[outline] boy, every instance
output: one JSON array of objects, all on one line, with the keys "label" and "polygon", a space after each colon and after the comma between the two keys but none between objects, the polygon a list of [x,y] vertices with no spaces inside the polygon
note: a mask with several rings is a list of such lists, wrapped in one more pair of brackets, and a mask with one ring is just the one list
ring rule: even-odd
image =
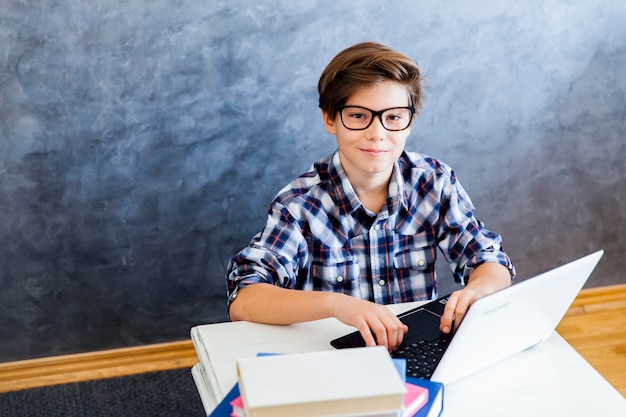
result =
[{"label": "boy", "polygon": [[383,45],[369,42],[355,45],[339,53],[324,70],[318,84],[319,102],[326,131],[336,136],[338,148],[334,154],[317,162],[306,172],[281,190],[271,204],[266,225],[229,264],[226,277],[230,319],[274,324],[288,324],[332,317],[357,328],[368,345],[381,344],[391,351],[400,344],[407,329],[383,304],[432,299],[438,297],[435,270],[437,247],[442,252],[456,279],[466,285],[451,295],[440,323],[442,332],[450,332],[454,322],[459,323],[471,303],[478,298],[510,285],[515,272],[509,257],[502,250],[500,236],[488,230],[475,218],[472,203],[450,168],[442,162],[423,155],[404,151],[405,143],[422,102],[421,76],[417,64],[411,59]]}]

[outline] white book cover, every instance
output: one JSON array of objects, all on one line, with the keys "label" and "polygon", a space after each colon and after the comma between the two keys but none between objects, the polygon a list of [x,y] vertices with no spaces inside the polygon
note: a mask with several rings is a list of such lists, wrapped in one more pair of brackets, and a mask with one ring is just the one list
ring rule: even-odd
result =
[{"label": "white book cover", "polygon": [[212,411],[215,406],[216,401],[214,397],[208,387],[204,373],[204,368],[201,363],[196,363],[191,369],[191,373],[199,394],[204,409],[207,416]]},{"label": "white book cover", "polygon": [[373,347],[266,356],[240,359],[237,363],[239,386],[248,417],[313,416],[325,416],[390,415],[402,410],[405,384],[385,347]]},{"label": "white book cover", "polygon": [[204,343],[201,334],[199,325],[192,328],[190,333],[193,344],[201,365],[205,382],[208,387],[214,387],[211,391],[213,399],[219,397],[220,400],[226,393],[221,391],[219,388],[219,382],[215,374],[213,365],[211,362],[207,348]]}]

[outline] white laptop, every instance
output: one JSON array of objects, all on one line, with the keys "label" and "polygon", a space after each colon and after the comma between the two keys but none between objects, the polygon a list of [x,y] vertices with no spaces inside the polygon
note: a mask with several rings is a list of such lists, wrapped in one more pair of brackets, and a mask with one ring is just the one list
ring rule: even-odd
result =
[{"label": "white laptop", "polygon": [[[550,336],[593,271],[603,254],[602,250],[523,281],[479,299],[472,304],[453,336],[444,335],[439,330],[439,320],[448,297],[444,297],[397,316],[410,327],[399,349],[392,353],[392,357],[407,357],[407,375],[425,378],[446,384],[453,382],[542,342]],[[337,348],[363,347],[364,341],[357,331],[331,341],[331,345]]]}]

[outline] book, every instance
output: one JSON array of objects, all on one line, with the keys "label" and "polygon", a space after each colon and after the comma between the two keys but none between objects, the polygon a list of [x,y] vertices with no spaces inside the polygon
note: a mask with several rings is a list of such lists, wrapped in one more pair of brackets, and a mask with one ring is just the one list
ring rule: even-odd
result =
[{"label": "book", "polygon": [[[404,406],[402,412],[401,417],[413,417],[419,409],[427,403],[428,399],[428,390],[423,387],[409,383],[405,384],[407,390],[404,397]],[[232,408],[231,417],[247,417],[241,396],[238,396],[230,402]]]},{"label": "book", "polygon": [[372,416],[398,416],[403,409],[403,399],[406,388],[405,383],[398,373],[392,359],[384,347],[369,347],[338,350],[264,356],[240,359],[237,361],[238,383],[247,417]]},{"label": "book", "polygon": [[199,394],[203,407],[205,411],[205,414],[209,414],[213,407],[216,402],[216,399],[214,399],[210,389],[208,387],[204,373],[205,373],[203,363],[196,363],[191,369],[191,373]]},{"label": "book", "polygon": [[[428,396],[426,402],[419,408],[411,414],[406,405],[407,397],[412,397],[407,386],[407,394],[405,394],[405,408],[402,413],[389,413],[389,417],[395,417],[400,415],[403,417],[439,417],[443,409],[443,394],[444,388],[443,384],[426,380],[416,378],[408,377],[406,383],[412,386],[421,387],[428,390]],[[247,417],[243,408],[243,402],[240,395],[238,384],[235,384],[225,397],[209,415],[209,417]]]},{"label": "book", "polygon": [[239,386],[236,383],[232,388],[226,395],[222,401],[216,406],[208,417],[231,417],[233,411],[233,407],[231,403],[235,400],[240,396]]},{"label": "book", "polygon": [[[412,384],[404,383],[407,390],[404,396],[404,403],[403,412],[398,414],[394,414],[393,417],[410,417],[427,401],[428,391],[424,388]],[[240,395],[229,403],[232,407],[231,417],[247,417],[241,396]],[[404,380],[406,369],[406,360],[402,359],[392,358],[394,364],[402,379]],[[269,353],[261,352],[256,354],[259,356],[275,355],[277,353]]]},{"label": "book", "polygon": [[247,417],[241,396],[240,395],[230,402],[230,404],[232,408],[231,417]]},{"label": "book", "polygon": [[404,405],[402,413],[402,417],[412,417],[416,415],[417,411],[421,409],[427,402],[429,397],[429,390],[423,386],[410,383],[406,382],[405,384],[406,388],[406,392],[404,396]]},{"label": "book", "polygon": [[219,381],[215,373],[213,364],[211,362],[207,347],[201,334],[200,330],[202,326],[197,326],[192,328],[190,333],[193,344],[199,359],[198,365],[192,368],[192,375],[197,386],[205,411],[207,414],[218,404],[222,397],[222,393],[226,391],[231,387],[227,386],[224,388],[220,389]]},{"label": "book", "polygon": [[443,402],[444,392],[444,385],[441,383],[419,378],[410,377],[406,377],[406,382],[415,385],[428,389],[428,400],[412,417],[436,417],[440,416],[444,406]]},{"label": "book", "polygon": [[[406,359],[392,358],[393,363],[401,378],[405,383],[406,391],[404,395],[402,412],[397,414],[392,413],[388,415],[395,417],[413,417],[418,416],[417,413],[423,406],[427,404],[429,397],[429,390],[424,385],[431,385],[436,390],[435,395],[439,395],[442,399],[441,394],[443,390],[443,385],[426,381],[419,381],[420,386],[414,379],[413,383],[406,382]],[[247,417],[241,396],[238,396],[235,400],[231,401],[232,411],[231,417]],[[442,409],[442,401],[437,402],[432,402],[431,413],[429,416],[438,416]],[[276,355],[275,353],[258,353],[257,356]],[[423,416],[428,414],[419,414]]]},{"label": "book", "polygon": [[[439,417],[443,408],[442,396],[443,390],[443,385],[425,380],[415,381],[415,378],[411,378],[411,382],[405,383],[408,385],[428,390],[429,386],[434,392],[427,391],[428,393],[424,402],[418,407],[414,409],[409,409],[407,397],[414,401],[411,393],[411,388],[407,386],[407,393],[405,394],[404,409],[401,413],[389,413],[389,417],[395,417],[399,416],[406,417]],[[208,417],[247,417],[240,394],[237,383]],[[429,401],[430,397],[435,399]]]}]

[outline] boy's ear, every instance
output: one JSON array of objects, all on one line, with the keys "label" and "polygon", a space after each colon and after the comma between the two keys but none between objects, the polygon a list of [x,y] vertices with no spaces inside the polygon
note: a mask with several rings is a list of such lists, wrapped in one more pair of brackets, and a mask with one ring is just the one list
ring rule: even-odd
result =
[{"label": "boy's ear", "polygon": [[336,132],[335,125],[335,121],[334,119],[330,117],[330,115],[323,110],[322,111],[322,115],[324,123],[326,129],[329,133],[334,135]]}]

